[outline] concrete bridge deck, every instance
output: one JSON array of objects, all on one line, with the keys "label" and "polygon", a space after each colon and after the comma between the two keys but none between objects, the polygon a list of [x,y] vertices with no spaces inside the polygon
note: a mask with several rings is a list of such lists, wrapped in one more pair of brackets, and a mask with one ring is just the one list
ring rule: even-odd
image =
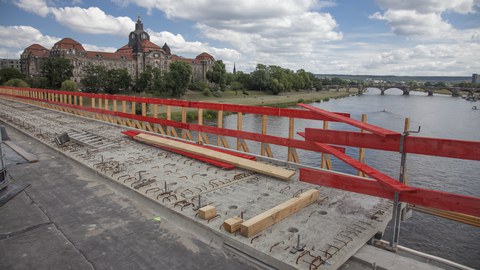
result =
[{"label": "concrete bridge deck", "polygon": [[[241,169],[225,171],[191,159],[156,148],[134,142],[120,133],[126,128],[118,126],[50,110],[9,100],[0,99],[0,119],[76,161],[119,186],[140,196],[150,203],[158,206],[164,218],[186,229],[206,242],[225,249],[234,250],[252,257],[266,265],[283,269],[295,268],[308,269],[318,255],[325,262],[317,269],[337,269],[379,231],[383,231],[391,215],[391,203],[382,199],[301,183],[294,179],[290,183]],[[320,191],[320,197],[318,201],[251,238],[226,232],[221,227],[224,220],[244,212],[244,218],[247,219],[291,198],[301,190],[305,190],[317,187]],[[95,153],[88,145],[73,143],[59,149],[54,142],[55,135],[72,130],[87,132],[102,137],[107,146],[114,142],[118,147],[107,147]],[[201,195],[202,205],[211,204],[215,206],[220,216],[208,222],[197,218],[191,205],[185,206],[183,201],[197,203],[198,195]],[[312,256],[307,255],[299,258],[300,252],[290,253],[291,248],[296,245],[298,234],[302,243]],[[141,178],[155,180],[150,185],[137,188],[138,171],[144,171]],[[170,193],[162,196],[165,186]]]}]

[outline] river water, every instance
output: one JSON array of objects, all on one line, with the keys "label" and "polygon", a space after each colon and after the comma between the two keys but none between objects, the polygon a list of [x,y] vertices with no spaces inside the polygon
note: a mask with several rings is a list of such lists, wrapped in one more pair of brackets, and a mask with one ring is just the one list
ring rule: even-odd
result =
[{"label": "river water", "polygon": [[[411,117],[411,130],[415,130],[421,125],[421,132],[418,136],[480,141],[480,110],[471,110],[474,105],[480,108],[480,102],[475,103],[445,95],[429,96],[425,93],[411,92],[409,96],[403,96],[400,89],[389,89],[382,97],[379,89],[369,89],[364,95],[356,96],[319,103],[312,105],[331,111],[350,113],[352,118],[361,119],[361,114],[366,114],[369,123],[400,132],[403,131],[405,117]],[[480,229],[472,226],[420,213],[414,212],[413,217],[401,223],[400,245],[421,251],[480,269]],[[409,154],[407,158],[408,177],[410,185],[460,194],[480,197],[480,162]],[[366,163],[398,180],[401,154],[375,150],[366,150]],[[268,130],[267,134],[288,137],[288,119],[284,118],[270,117],[268,121]],[[245,115],[243,119],[243,128],[248,131],[261,132],[261,117],[256,115]],[[321,154],[307,151],[298,151],[301,163],[313,166],[318,166]],[[295,127],[297,131],[307,127],[322,127],[322,121],[296,120]],[[332,158],[334,170],[355,174],[357,172],[342,162]],[[286,160],[287,152],[286,148],[271,146],[276,158]],[[224,127],[236,129],[236,115],[225,117]],[[330,128],[340,130],[356,130],[343,124],[330,123]],[[247,142],[253,153],[259,153],[259,143]],[[347,153],[353,157],[358,157],[358,148],[347,148]],[[385,233],[384,239],[390,240],[390,226]],[[233,140],[229,140],[230,145],[235,145]]]}]

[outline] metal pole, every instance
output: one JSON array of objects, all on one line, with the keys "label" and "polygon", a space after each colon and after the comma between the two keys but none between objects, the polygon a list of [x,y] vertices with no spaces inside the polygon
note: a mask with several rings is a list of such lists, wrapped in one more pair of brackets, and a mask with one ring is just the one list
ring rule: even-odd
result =
[{"label": "metal pole", "polygon": [[0,131],[0,189],[1,189],[6,186],[7,182],[6,181],[6,169],[4,159],[4,155],[2,149],[2,135]]}]

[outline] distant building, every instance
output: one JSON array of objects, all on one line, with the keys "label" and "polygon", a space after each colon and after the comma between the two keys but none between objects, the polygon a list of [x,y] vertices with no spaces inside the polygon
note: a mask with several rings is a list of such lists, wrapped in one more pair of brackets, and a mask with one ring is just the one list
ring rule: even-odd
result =
[{"label": "distant building", "polygon": [[21,70],[20,59],[0,59],[0,69],[3,68],[14,68],[20,71]]},{"label": "distant building", "polygon": [[128,43],[120,48],[115,52],[108,52],[88,51],[78,42],[70,38],[65,38],[57,42],[50,50],[38,44],[33,44],[26,48],[21,55],[21,72],[28,76],[39,76],[41,67],[44,61],[49,58],[58,57],[64,57],[70,60],[74,67],[72,80],[79,83],[84,74],[83,67],[90,64],[95,65],[101,65],[111,69],[125,68],[134,79],[137,79],[140,74],[149,66],[154,68],[158,68],[163,72],[168,70],[169,66],[172,61],[182,61],[189,64],[193,69],[192,80],[197,81],[206,80],[206,73],[213,65],[215,61],[214,57],[204,51],[193,59],[185,58],[171,53],[169,46],[166,43],[161,47],[151,42],[149,34],[143,30],[143,25],[139,16],[135,26],[135,30],[130,33]]},{"label": "distant building", "polygon": [[472,74],[472,83],[475,84],[479,83],[479,79],[478,76],[479,78],[478,74]]}]

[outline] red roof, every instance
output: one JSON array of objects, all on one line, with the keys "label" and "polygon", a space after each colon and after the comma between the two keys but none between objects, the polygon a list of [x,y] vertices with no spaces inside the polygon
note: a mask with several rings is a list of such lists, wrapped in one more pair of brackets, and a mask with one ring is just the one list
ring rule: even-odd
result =
[{"label": "red roof", "polygon": [[199,61],[197,62],[204,61],[215,61],[214,57],[209,54],[205,52],[202,53],[195,57],[196,62]]},{"label": "red roof", "polygon": [[116,51],[117,53],[126,54],[132,54],[133,49],[132,48],[127,45],[129,44],[125,45],[120,48]]},{"label": "red roof", "polygon": [[141,43],[144,52],[155,51],[163,51],[163,49],[157,45],[150,41],[145,39],[146,40],[142,40]]},{"label": "red roof", "polygon": [[172,55],[171,58],[172,61],[180,61],[190,64],[194,62],[196,60],[192,59],[186,58],[176,55]]},{"label": "red roof", "polygon": [[48,56],[49,52],[49,50],[42,46],[38,44],[32,44],[24,50],[24,53],[28,53],[34,56],[41,57],[43,57]]},{"label": "red roof", "polygon": [[63,49],[68,49],[75,48],[76,50],[84,52],[85,50],[82,45],[78,42],[70,38],[65,38],[55,43],[54,48]]},{"label": "red roof", "polygon": [[114,59],[130,59],[132,58],[131,55],[124,54],[116,52],[115,53],[111,52],[105,52],[91,51],[87,51],[87,57],[92,58]]}]

